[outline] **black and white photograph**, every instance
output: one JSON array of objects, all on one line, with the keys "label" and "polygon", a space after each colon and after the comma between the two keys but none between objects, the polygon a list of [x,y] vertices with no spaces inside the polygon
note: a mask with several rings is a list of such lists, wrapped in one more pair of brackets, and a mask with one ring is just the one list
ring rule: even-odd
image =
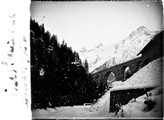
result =
[{"label": "black and white photograph", "polygon": [[163,93],[161,84],[162,82],[163,32],[163,17],[162,2],[138,2],[128,1],[124,2],[96,1],[85,1],[47,2],[38,2],[32,2],[30,10],[31,14],[30,24],[31,66],[32,114],[33,118],[73,118],[71,117],[79,118],[120,118],[139,117],[143,118],[148,117],[162,117],[162,97]]},{"label": "black and white photograph", "polygon": [[25,0],[16,0],[17,2],[10,0],[10,2],[6,1],[0,5],[1,10],[0,13],[2,18],[0,24],[1,28],[0,53],[0,72],[1,76],[0,85],[0,111],[2,119],[6,120],[15,119],[20,120],[59,119],[163,119],[163,29],[163,2],[159,0],[121,1],[73,1]]}]

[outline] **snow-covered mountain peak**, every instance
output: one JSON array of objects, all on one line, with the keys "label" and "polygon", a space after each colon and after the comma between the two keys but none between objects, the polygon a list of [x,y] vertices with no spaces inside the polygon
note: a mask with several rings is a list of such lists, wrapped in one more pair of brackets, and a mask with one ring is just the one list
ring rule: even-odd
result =
[{"label": "snow-covered mountain peak", "polygon": [[91,50],[88,50],[84,49],[79,53],[80,57],[82,60],[83,62],[86,58],[88,60],[89,66],[89,71],[92,72],[90,71],[96,72],[115,65],[136,58],[138,53],[151,39],[157,32],[155,31],[149,31],[146,27],[142,26],[135,30],[124,39],[118,43],[117,43],[110,45],[104,45],[101,43]]},{"label": "snow-covered mountain peak", "polygon": [[98,43],[100,44],[94,47],[97,48],[99,48],[104,45],[102,43]]},{"label": "snow-covered mountain peak", "polygon": [[151,30],[150,32],[146,27],[142,26],[140,26],[140,27],[133,31],[128,37],[130,36],[131,38],[137,36],[150,35],[151,34]]},{"label": "snow-covered mountain peak", "polygon": [[85,47],[83,47],[80,49],[80,53],[84,53],[88,51],[87,50]]},{"label": "snow-covered mountain peak", "polygon": [[136,30],[139,31],[145,31],[145,32],[149,31],[145,26],[141,26]]}]

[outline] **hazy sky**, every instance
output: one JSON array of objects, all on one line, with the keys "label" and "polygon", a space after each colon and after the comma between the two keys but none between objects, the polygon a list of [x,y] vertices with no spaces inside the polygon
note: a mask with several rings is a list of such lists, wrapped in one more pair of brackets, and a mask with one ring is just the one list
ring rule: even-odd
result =
[{"label": "hazy sky", "polygon": [[88,49],[92,48],[100,43],[104,44],[104,45],[108,44],[112,44],[121,40],[128,36],[131,32],[141,26],[145,26],[149,30],[154,31],[158,31],[162,29],[163,17],[162,4],[159,2],[104,2],[106,1],[100,2],[101,1],[97,2],[31,2],[31,14],[32,18],[39,22],[39,24],[44,23],[46,30],[50,31],[52,35],[53,34],[57,35],[59,42],[60,42],[64,39],[68,45],[72,47],[74,50],[79,51],[83,47]]}]

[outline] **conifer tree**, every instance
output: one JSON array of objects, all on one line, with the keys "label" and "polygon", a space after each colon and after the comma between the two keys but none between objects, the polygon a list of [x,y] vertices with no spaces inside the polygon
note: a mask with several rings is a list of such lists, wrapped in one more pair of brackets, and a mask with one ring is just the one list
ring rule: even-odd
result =
[{"label": "conifer tree", "polygon": [[85,65],[83,65],[87,73],[89,73],[89,67],[87,59],[85,59],[84,64]]},{"label": "conifer tree", "polygon": [[86,60],[83,68],[81,61],[81,60],[78,53],[76,51],[72,51],[72,48],[70,47],[63,41],[62,44],[59,43],[56,35],[51,35],[51,33],[47,31],[45,31],[44,24],[40,25],[34,20],[31,19],[30,23],[30,27],[31,59],[31,83],[32,109],[39,108],[43,108],[61,106],[66,105],[76,105],[83,104],[86,102],[91,102],[95,98],[99,91],[95,93],[96,84],[92,81],[92,77],[91,76],[88,72],[88,64],[87,60]]}]

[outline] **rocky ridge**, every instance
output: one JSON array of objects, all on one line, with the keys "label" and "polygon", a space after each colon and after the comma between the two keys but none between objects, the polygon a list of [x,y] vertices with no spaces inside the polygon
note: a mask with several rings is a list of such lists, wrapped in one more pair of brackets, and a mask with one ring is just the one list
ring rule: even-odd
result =
[{"label": "rocky ridge", "polygon": [[112,45],[104,45],[101,43],[91,50],[81,50],[79,54],[82,60],[83,60],[87,59],[89,64],[89,71],[93,73],[95,73],[102,70],[113,66],[130,60],[139,57],[137,55],[142,48],[153,38],[153,36],[157,34],[159,32],[157,31],[149,31],[146,27],[142,26],[135,30],[127,37],[120,42],[117,43]]}]

